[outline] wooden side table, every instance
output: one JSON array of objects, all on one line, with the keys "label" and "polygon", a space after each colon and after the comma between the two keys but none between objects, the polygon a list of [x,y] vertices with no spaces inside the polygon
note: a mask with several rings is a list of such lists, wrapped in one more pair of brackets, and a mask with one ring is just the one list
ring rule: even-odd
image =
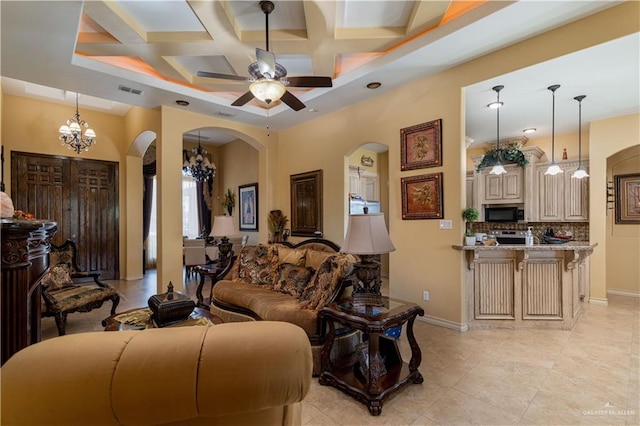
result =
[{"label": "wooden side table", "polygon": [[[196,306],[202,308],[209,309],[211,301],[213,287],[217,281],[217,276],[222,270],[221,266],[218,260],[216,260],[211,263],[206,265],[199,265],[194,268],[200,276],[200,281],[196,289],[197,302]],[[207,303],[204,302],[204,297],[202,293],[204,288],[205,280],[208,276],[211,281],[211,287],[207,301]]]},{"label": "wooden side table", "polygon": [[[105,331],[143,330],[146,327],[140,326],[128,324],[118,321],[118,317],[124,314],[130,314],[147,309],[148,308],[136,308],[130,310],[112,315],[102,321],[102,325],[105,327]],[[196,307],[188,319],[196,320],[200,318],[206,318],[214,324],[222,324],[222,319],[208,311],[208,310]]]},{"label": "wooden side table", "polygon": [[[424,316],[424,310],[416,304],[383,297],[384,306],[371,306],[355,305],[351,302],[332,303],[321,309],[319,315],[329,324],[329,333],[321,353],[322,371],[318,381],[322,385],[331,385],[354,397],[365,404],[372,415],[380,415],[384,401],[393,393],[412,383],[423,383],[423,378],[418,369],[421,362],[421,352],[413,333],[413,326],[416,316]],[[332,361],[330,355],[335,338],[335,322],[342,324],[361,331],[367,343],[360,348],[355,354]],[[402,360],[396,340],[385,335],[385,331],[406,324],[407,336],[412,355],[408,364]]]}]

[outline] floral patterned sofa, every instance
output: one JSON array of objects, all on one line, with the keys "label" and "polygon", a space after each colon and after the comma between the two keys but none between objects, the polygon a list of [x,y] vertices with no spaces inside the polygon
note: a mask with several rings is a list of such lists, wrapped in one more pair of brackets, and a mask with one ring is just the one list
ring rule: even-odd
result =
[{"label": "floral patterned sofa", "polygon": [[[339,252],[340,247],[330,241],[322,239],[310,239],[297,244],[282,243],[266,245],[247,245],[243,248],[213,287],[210,310],[225,322],[269,320],[289,322],[299,326],[305,331],[311,343],[314,362],[314,374],[320,374],[320,351],[327,332],[326,324],[318,317],[318,311],[329,303],[349,296],[354,263],[358,260],[352,255]],[[334,356],[338,356],[347,351],[352,351],[359,337],[353,331],[342,329],[334,347]]]}]

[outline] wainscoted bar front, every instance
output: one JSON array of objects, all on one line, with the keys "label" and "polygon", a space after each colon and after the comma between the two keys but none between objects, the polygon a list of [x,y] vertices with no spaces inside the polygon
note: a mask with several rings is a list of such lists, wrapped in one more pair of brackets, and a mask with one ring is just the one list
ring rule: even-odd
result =
[{"label": "wainscoted bar front", "polygon": [[588,259],[597,244],[573,241],[562,244],[525,245],[469,246],[453,245],[454,249],[464,251],[467,260],[466,279],[467,319],[469,328],[555,328],[568,330],[572,329],[581,312],[584,299],[589,293],[589,264]]}]

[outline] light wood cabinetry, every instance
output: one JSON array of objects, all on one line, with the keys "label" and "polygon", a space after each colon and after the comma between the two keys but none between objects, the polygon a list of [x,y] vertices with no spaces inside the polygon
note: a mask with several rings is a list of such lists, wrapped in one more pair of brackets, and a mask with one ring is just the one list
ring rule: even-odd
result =
[{"label": "light wood cabinetry", "polygon": [[505,165],[507,173],[500,175],[495,175],[491,174],[489,169],[484,170],[479,173],[480,184],[483,188],[483,192],[482,204],[489,204],[524,203],[524,191],[523,168],[517,165]]},{"label": "light wood cabinetry", "polygon": [[473,172],[467,172],[466,179],[466,202],[465,207],[475,206],[475,196],[476,198],[475,189],[475,178]]},{"label": "light wood cabinetry", "polygon": [[468,314],[467,323],[470,328],[555,328],[569,330],[574,326],[582,310],[585,298],[589,293],[589,257],[596,245],[583,242],[573,242],[561,245],[545,245],[525,246],[501,245],[496,247],[474,246],[453,246],[454,250],[464,250],[467,261],[467,267],[465,273]]},{"label": "light wood cabinetry", "polygon": [[[536,164],[544,153],[539,147],[526,147],[521,150],[529,163],[523,168],[515,164],[505,164],[507,173],[499,176],[490,174],[490,167],[479,172],[474,170],[474,178],[472,183],[467,177],[467,192],[471,186],[473,190],[472,202],[474,207],[480,212],[479,221],[484,221],[484,205],[503,204],[524,206],[525,221],[536,221],[538,216],[537,205],[537,194],[534,190],[536,178]],[[471,157],[476,169],[483,157],[482,155]],[[466,199],[469,200],[469,194]]]},{"label": "light wood cabinetry", "polygon": [[361,168],[350,166],[349,169],[349,192],[360,195],[364,200],[371,201],[379,201],[380,197],[379,178],[378,174],[376,173],[366,171]]},{"label": "light wood cabinetry", "polygon": [[[588,221],[588,179],[577,179],[570,177],[578,166],[577,160],[558,164],[564,172],[556,175],[544,175],[549,164],[541,164],[536,167],[536,188],[538,203],[537,221]],[[583,167],[588,170],[588,163],[583,160]]]}]

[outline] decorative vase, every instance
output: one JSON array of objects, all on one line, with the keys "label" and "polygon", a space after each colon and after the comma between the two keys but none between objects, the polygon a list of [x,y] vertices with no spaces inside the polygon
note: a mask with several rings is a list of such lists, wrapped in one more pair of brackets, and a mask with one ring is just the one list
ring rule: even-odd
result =
[{"label": "decorative vase", "polygon": [[228,205],[226,206],[227,210],[229,216],[232,216],[233,208],[233,206],[232,205]]},{"label": "decorative vase", "polygon": [[475,235],[473,236],[466,236],[464,237],[466,246],[474,246],[476,243],[476,239]]}]

